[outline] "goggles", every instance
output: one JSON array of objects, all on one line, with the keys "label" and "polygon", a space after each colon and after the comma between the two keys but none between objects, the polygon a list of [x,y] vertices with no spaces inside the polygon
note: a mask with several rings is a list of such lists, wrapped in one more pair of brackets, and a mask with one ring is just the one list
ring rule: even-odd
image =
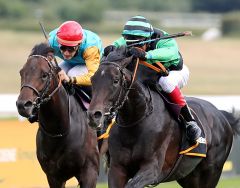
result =
[{"label": "goggles", "polygon": [[75,52],[78,48],[78,46],[66,46],[62,45],[58,47],[60,48],[60,50],[64,52],[67,51],[70,53],[71,53]]},{"label": "goggles", "polygon": [[[127,45],[132,45],[137,47],[141,47],[145,45],[144,43],[142,44],[137,44],[146,40],[146,38],[144,37],[135,36],[129,35],[125,35],[123,36],[125,40]],[[134,45],[135,44],[137,45]]]}]

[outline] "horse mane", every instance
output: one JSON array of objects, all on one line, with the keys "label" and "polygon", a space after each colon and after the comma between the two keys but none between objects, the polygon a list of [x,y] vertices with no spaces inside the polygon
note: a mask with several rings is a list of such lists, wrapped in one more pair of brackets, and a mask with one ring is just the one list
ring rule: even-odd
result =
[{"label": "horse mane", "polygon": [[112,51],[107,55],[108,56],[104,58],[104,61],[115,62],[117,62],[131,56],[128,52],[128,48],[125,46],[121,46],[119,47],[118,47]]},{"label": "horse mane", "polygon": [[29,56],[34,55],[41,55],[45,57],[47,57],[48,53],[50,52],[54,53],[54,49],[50,47],[48,43],[44,42],[37,44],[33,47]]},{"label": "horse mane", "polygon": [[[139,65],[138,68],[138,70],[137,79],[141,82],[147,85],[157,83],[160,75],[155,71],[143,65]],[[129,52],[129,48],[125,46],[120,46],[115,49],[108,54],[107,57],[103,58],[105,57],[102,58],[101,62],[114,62],[120,64],[121,64],[121,61],[131,56],[132,56]],[[126,69],[127,69],[131,72],[133,72],[134,71],[137,60],[136,58],[132,58],[132,61],[127,64]]]}]

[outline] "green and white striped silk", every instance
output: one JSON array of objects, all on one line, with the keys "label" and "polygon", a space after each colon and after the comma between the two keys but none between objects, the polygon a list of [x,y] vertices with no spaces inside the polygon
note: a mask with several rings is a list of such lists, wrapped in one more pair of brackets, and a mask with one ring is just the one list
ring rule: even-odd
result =
[{"label": "green and white striped silk", "polygon": [[153,28],[152,26],[147,19],[141,16],[135,16],[133,17],[127,21],[124,27],[122,34],[123,36],[126,35],[131,35],[144,37],[146,38],[150,37],[153,33]]}]

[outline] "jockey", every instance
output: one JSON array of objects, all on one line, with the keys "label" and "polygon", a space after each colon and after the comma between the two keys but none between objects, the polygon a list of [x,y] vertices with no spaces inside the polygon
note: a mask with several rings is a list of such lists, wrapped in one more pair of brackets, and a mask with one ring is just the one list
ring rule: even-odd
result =
[{"label": "jockey", "polygon": [[70,83],[75,84],[86,86],[90,86],[91,84],[90,78],[95,72],[98,68],[102,52],[102,43],[100,37],[96,34],[88,30],[82,29],[81,25],[75,21],[66,21],[60,25],[60,27],[54,30],[49,33],[49,42],[50,46],[54,49],[54,54],[63,60],[59,65],[62,69],[59,73],[60,78],[62,81],[64,80]]},{"label": "jockey", "polygon": [[[157,40],[147,43],[139,45],[137,44],[130,48],[130,53],[135,57],[148,63],[152,64],[160,61],[169,72],[165,76],[161,76],[158,82],[163,90],[167,95],[170,101],[174,103],[179,105],[181,109],[180,115],[184,118],[185,122],[187,136],[190,142],[195,143],[201,134],[201,130],[198,126],[192,115],[184,97],[180,89],[187,84],[189,77],[189,70],[185,64],[183,64],[183,60],[178,48],[176,41],[172,37],[172,39]],[[153,28],[147,19],[141,16],[135,16],[127,21],[122,32],[122,37],[117,40],[111,45],[104,49],[104,56],[117,47],[124,45],[130,45],[151,39],[158,38],[162,36],[168,35],[168,33],[159,29]]]}]

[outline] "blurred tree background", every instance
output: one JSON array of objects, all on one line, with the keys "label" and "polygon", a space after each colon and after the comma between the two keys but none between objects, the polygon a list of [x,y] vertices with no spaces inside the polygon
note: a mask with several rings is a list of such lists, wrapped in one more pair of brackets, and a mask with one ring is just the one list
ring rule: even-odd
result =
[{"label": "blurred tree background", "polygon": [[[74,20],[78,21],[89,29],[92,29],[97,32],[116,32],[121,29],[122,23],[119,23],[119,19],[122,18],[121,22],[126,21],[126,17],[122,17],[126,12],[129,15],[139,14],[149,12],[157,14],[158,13],[171,15],[171,13],[208,13],[221,15],[221,23],[220,27],[225,35],[239,35],[240,25],[240,0],[203,0],[199,1],[191,0],[167,0],[169,1],[161,0],[113,0],[51,0],[53,1],[45,0],[14,0],[8,1],[4,0],[0,0],[0,25],[1,29],[7,29],[24,30],[39,31],[39,25],[37,24],[38,20],[43,21],[47,29],[52,29],[59,25],[62,22],[68,20]],[[113,25],[113,21],[117,14],[118,18]],[[112,21],[112,25],[108,23]]]}]

